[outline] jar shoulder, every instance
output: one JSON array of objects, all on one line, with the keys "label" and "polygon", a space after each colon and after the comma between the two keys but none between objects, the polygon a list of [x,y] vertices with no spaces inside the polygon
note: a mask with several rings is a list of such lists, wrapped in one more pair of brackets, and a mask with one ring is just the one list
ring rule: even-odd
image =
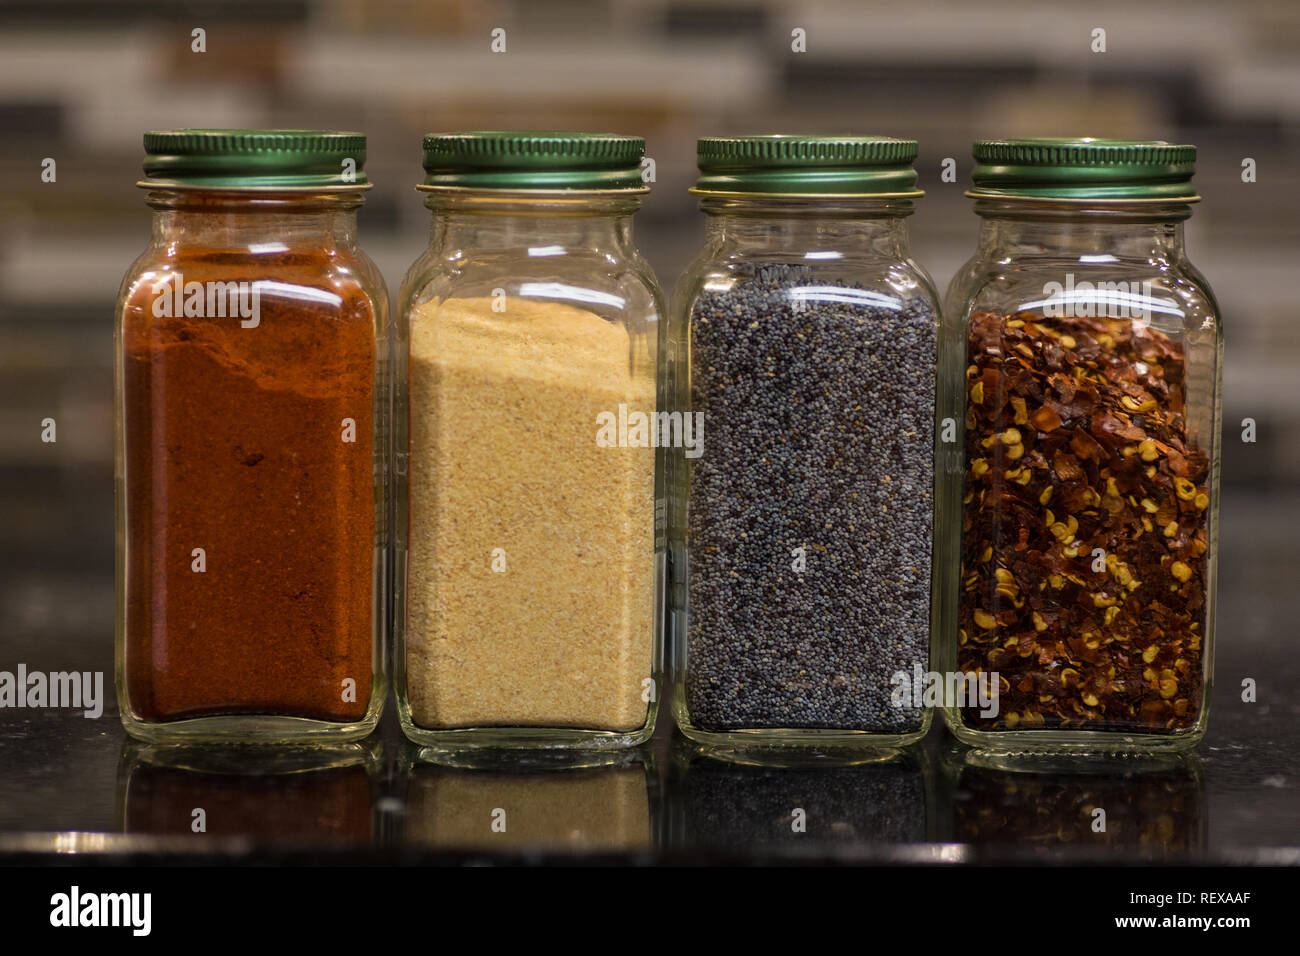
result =
[{"label": "jar shoulder", "polygon": [[[118,314],[152,311],[152,303],[165,292],[176,298],[176,283],[181,282],[180,301],[202,289],[204,301],[212,295],[212,286],[220,296],[228,284],[245,283],[257,288],[261,298],[301,299],[320,311],[328,312],[332,300],[341,312],[355,312],[358,300],[364,300],[376,317],[387,315],[388,295],[386,283],[377,265],[358,245],[295,249],[267,253],[221,250],[154,242],[129,265],[119,289]],[[294,295],[292,289],[309,290],[317,295]]]},{"label": "jar shoulder", "polygon": [[750,283],[761,283],[774,289],[822,289],[843,288],[909,302],[920,300],[938,315],[939,297],[933,280],[923,266],[910,257],[885,256],[859,252],[837,253],[821,258],[794,251],[756,253],[721,244],[705,247],[681,274],[673,290],[671,311],[676,316],[687,318],[696,300],[707,291],[728,291]]},{"label": "jar shoulder", "polygon": [[1056,303],[1100,314],[1116,306],[1178,318],[1186,329],[1216,329],[1220,322],[1219,306],[1207,279],[1185,258],[1160,260],[1124,259],[1090,262],[1061,258],[996,259],[977,255],[966,262],[953,277],[944,296],[944,313],[950,322],[964,322],[976,311],[1040,311]]},{"label": "jar shoulder", "polygon": [[526,249],[466,249],[431,245],[409,266],[398,292],[398,313],[407,314],[417,305],[456,298],[524,297],[564,301],[605,314],[634,314],[642,318],[658,316],[664,309],[664,293],[650,264],[635,248],[616,249],[570,248],[534,256]]}]

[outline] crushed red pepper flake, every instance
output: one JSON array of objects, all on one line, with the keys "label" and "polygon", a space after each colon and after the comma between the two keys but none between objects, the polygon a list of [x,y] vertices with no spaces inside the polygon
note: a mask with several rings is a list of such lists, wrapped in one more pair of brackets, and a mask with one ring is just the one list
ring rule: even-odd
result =
[{"label": "crushed red pepper flake", "polygon": [[1208,457],[1189,436],[1184,416],[1184,353],[1182,345],[1151,327],[1112,318],[1047,318],[1029,311],[1008,315],[980,311],[969,320],[961,587],[959,626],[967,637],[958,650],[961,671],[997,671],[1002,677],[999,715],[985,719],[975,707],[963,710],[966,722],[981,729],[1075,729],[1146,733],[1176,732],[1195,725],[1202,707],[1208,520]]}]

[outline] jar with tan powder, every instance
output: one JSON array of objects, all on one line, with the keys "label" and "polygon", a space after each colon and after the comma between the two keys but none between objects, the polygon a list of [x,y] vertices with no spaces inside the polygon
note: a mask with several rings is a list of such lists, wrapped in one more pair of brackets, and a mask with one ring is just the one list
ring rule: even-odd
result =
[{"label": "jar with tan powder", "polygon": [[395,682],[402,730],[415,742],[438,747],[625,747],[649,739],[658,700],[662,533],[655,520],[660,429],[672,440],[671,424],[656,417],[661,290],[631,241],[631,220],[646,190],[640,173],[645,141],[634,137],[583,133],[477,132],[429,135],[424,140],[425,200],[433,215],[430,245],[402,282],[395,356],[396,493]]}]

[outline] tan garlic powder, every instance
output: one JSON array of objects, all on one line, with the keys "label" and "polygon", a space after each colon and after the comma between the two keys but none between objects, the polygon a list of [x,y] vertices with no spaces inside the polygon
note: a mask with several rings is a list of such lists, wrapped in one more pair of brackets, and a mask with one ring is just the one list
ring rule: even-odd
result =
[{"label": "tan garlic powder", "polygon": [[562,304],[510,298],[502,312],[493,312],[490,297],[425,303],[411,314],[410,363],[409,560],[407,572],[406,679],[413,720],[430,729],[481,726],[552,726],[624,731],[640,728],[646,716],[642,682],[651,676],[654,575],[654,449],[598,446],[597,416],[620,406],[653,412],[655,399],[653,368],[632,372],[628,331],[593,313]]}]

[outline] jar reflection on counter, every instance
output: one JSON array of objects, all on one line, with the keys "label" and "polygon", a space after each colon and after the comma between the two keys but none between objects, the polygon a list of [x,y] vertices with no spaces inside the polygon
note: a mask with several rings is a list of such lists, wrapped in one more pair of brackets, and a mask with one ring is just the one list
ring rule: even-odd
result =
[{"label": "jar reflection on counter", "polygon": [[411,268],[400,293],[396,393],[398,505],[395,640],[399,716],[406,736],[422,744],[447,747],[542,746],[627,747],[649,739],[658,705],[661,566],[656,531],[657,451],[627,424],[656,413],[661,292],[632,242],[631,221],[645,190],[639,171],[645,142],[637,138],[597,134],[467,133],[429,135],[425,141],[426,196],[433,218],[429,248]]},{"label": "jar reflection on counter", "polygon": [[1094,756],[1085,762],[1076,758],[1045,765],[1026,759],[1006,763],[971,752],[956,773],[952,839],[962,843],[1004,845],[1056,854],[1066,845],[1132,848],[1158,854],[1182,856],[1206,849],[1207,816],[1202,767],[1194,753],[1109,761]]},{"label": "jar reflection on counter", "polygon": [[480,759],[447,763],[445,754],[406,744],[399,759],[399,784],[405,800],[403,843],[446,849],[629,851],[649,849],[655,845],[655,777],[649,754],[640,747],[616,752],[539,751],[527,754],[490,752]]},{"label": "jar reflection on counter", "polygon": [[[124,726],[136,738],[158,741],[283,741],[361,738],[376,726],[385,691],[382,645],[386,532],[386,291],[381,276],[357,245],[355,217],[365,188],[363,135],[305,131],[180,130],[146,134],[146,186],[154,216],[152,244],[134,262],[122,284],[117,315],[117,695]],[[337,171],[344,157],[357,165],[358,174],[346,182]]]},{"label": "jar reflection on counter", "polygon": [[678,738],[673,744],[665,801],[669,844],[672,849],[708,849],[742,855],[756,848],[777,853],[812,843],[851,845],[878,843],[915,844],[934,838],[935,810],[929,756],[919,748],[894,751],[822,752],[789,748],[718,750]]},{"label": "jar reflection on counter", "polygon": [[128,739],[124,744],[118,771],[118,806],[122,833],[201,838],[243,838],[261,845],[297,846],[325,842],[371,845],[377,836],[372,807],[380,785],[383,760],[382,747],[373,740],[313,748],[225,748],[152,745]]}]

